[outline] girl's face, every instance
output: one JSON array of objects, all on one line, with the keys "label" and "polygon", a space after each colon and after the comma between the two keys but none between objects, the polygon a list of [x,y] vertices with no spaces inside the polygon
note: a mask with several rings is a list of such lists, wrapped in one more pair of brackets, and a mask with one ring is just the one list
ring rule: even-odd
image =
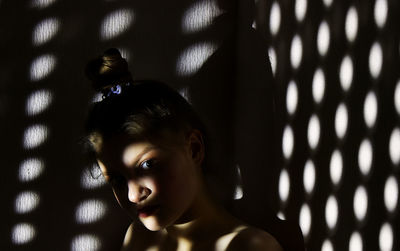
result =
[{"label": "girl's face", "polygon": [[[165,143],[155,144],[147,141],[135,142],[127,140],[127,135],[116,136],[103,143],[98,152],[98,162],[106,179],[111,185],[115,196],[120,206],[126,210],[131,217],[138,217],[148,230],[156,231],[183,220],[189,212],[200,190],[200,167],[203,155],[201,136],[192,133],[191,136],[182,141],[179,145]],[[200,154],[197,149],[201,149]]]}]

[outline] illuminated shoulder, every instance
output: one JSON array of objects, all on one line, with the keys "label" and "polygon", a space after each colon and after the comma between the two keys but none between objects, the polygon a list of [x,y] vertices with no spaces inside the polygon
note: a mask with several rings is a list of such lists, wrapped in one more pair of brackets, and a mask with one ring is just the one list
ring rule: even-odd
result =
[{"label": "illuminated shoulder", "polygon": [[270,234],[266,232],[256,228],[250,227],[246,227],[239,232],[231,242],[226,250],[229,251],[243,250],[254,251],[284,251],[280,245],[276,239]]}]

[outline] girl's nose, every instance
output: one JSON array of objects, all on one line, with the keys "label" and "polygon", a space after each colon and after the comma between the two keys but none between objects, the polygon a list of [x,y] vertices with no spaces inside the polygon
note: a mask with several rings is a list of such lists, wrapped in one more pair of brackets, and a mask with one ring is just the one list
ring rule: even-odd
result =
[{"label": "girl's nose", "polygon": [[148,188],[141,185],[136,182],[132,181],[128,181],[128,200],[134,203],[138,203],[144,200],[151,194],[151,190]]}]

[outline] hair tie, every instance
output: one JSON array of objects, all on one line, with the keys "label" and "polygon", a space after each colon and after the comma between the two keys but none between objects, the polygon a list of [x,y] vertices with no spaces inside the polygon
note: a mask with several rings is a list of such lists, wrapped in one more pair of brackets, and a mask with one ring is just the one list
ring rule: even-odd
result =
[{"label": "hair tie", "polygon": [[125,88],[130,86],[130,82],[128,82],[124,84],[117,84],[110,87],[104,88],[102,91],[103,95],[102,96],[102,100],[103,100],[110,97],[111,96],[116,96],[121,94]]}]

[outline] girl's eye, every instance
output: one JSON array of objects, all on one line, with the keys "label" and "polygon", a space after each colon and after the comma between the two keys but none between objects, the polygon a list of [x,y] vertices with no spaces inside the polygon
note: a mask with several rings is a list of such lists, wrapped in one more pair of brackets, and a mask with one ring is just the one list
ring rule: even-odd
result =
[{"label": "girl's eye", "polygon": [[148,170],[152,168],[153,166],[154,168],[154,163],[156,162],[152,159],[144,161],[140,164],[140,168],[144,170]]}]

